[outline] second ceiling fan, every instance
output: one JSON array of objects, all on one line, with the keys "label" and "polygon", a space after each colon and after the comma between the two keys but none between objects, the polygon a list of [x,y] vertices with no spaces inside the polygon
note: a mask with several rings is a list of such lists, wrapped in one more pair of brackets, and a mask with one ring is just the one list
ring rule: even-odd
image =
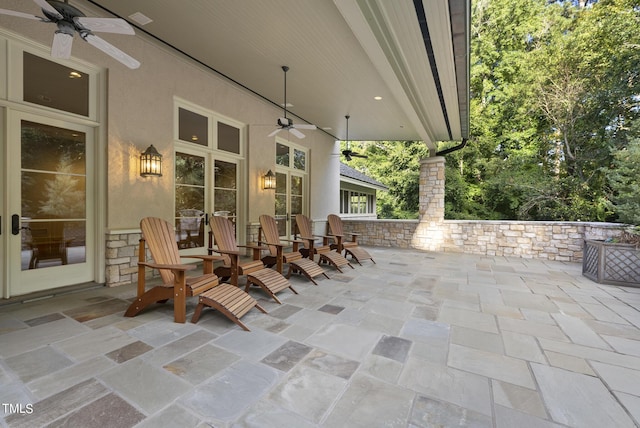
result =
[{"label": "second ceiling fan", "polygon": [[367,156],[352,151],[350,147],[349,132],[349,121],[350,115],[345,115],[346,121],[346,149],[342,151],[342,155],[344,156],[346,161],[351,161],[353,157],[367,158]]},{"label": "second ceiling fan", "polygon": [[284,71],[284,101],[283,105],[284,115],[283,117],[277,119],[277,124],[278,128],[269,134],[268,137],[273,137],[282,130],[286,130],[295,136],[300,139],[305,138],[305,135],[298,129],[306,129],[313,130],[317,129],[315,125],[309,124],[294,124],[292,120],[287,117],[287,88],[286,77],[289,67],[287,66],[282,66],[282,70]]}]

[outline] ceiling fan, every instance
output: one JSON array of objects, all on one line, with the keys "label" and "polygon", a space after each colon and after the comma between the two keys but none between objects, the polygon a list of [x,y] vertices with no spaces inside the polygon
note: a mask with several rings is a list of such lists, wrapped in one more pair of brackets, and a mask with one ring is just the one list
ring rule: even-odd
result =
[{"label": "ceiling fan", "polygon": [[287,100],[286,96],[287,92],[286,78],[286,74],[290,68],[287,66],[282,66],[282,70],[284,71],[284,102],[283,106],[284,112],[284,117],[278,118],[277,123],[278,128],[269,134],[268,137],[273,137],[279,132],[283,130],[287,130],[295,136],[300,139],[305,138],[305,135],[298,129],[308,129],[313,130],[317,129],[315,125],[309,124],[293,124],[293,121],[287,117]]},{"label": "ceiling fan", "polygon": [[134,29],[125,20],[118,18],[97,18],[87,17],[78,9],[68,4],[68,0],[61,1],[53,0],[33,0],[41,9],[44,17],[29,14],[12,10],[0,9],[0,14],[8,15],[50,23],[58,25],[54,35],[51,52],[52,57],[66,59],[70,57],[74,33],[79,33],[80,38],[133,70],[140,66],[140,62],[94,34],[93,32],[101,32],[134,35]]},{"label": "ceiling fan", "polygon": [[346,149],[342,151],[342,155],[345,157],[346,161],[351,161],[353,157],[366,158],[368,158],[368,156],[364,155],[354,152],[350,149],[349,130],[348,126],[350,115],[345,115],[346,121]]}]

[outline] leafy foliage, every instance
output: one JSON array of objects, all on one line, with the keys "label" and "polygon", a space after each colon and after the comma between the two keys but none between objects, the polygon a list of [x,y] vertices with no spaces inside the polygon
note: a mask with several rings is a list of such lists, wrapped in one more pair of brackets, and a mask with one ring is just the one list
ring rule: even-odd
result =
[{"label": "leafy foliage", "polygon": [[608,174],[612,195],[620,221],[632,224],[640,224],[640,171],[637,169],[640,164],[640,139],[636,138],[630,142],[628,146],[615,151],[613,155],[614,159],[612,167]]},{"label": "leafy foliage", "polygon": [[[445,217],[453,219],[490,219],[616,221],[640,223],[640,209],[638,141],[640,137],[640,5],[637,0],[558,0],[475,0],[472,5],[470,130],[471,140],[464,149],[446,155]],[[380,217],[409,218],[418,214],[419,159],[428,155],[422,142],[375,142],[360,146],[370,159],[351,162],[359,169],[390,187],[389,194],[381,196],[378,205]]]}]

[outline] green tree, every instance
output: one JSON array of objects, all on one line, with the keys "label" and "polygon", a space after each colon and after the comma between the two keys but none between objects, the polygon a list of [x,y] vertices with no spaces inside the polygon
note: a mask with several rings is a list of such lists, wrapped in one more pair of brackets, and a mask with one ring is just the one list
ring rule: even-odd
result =
[{"label": "green tree", "polygon": [[640,224],[640,171],[637,169],[640,164],[640,138],[635,138],[630,142],[628,146],[614,151],[612,168],[606,170],[612,193],[612,197],[618,217],[621,222],[632,224]]},{"label": "green tree", "polygon": [[419,209],[419,184],[420,160],[428,156],[428,150],[424,142],[408,141],[381,141],[377,142],[351,142],[351,150],[363,154],[368,158],[353,158],[348,162],[350,166],[379,181],[389,188],[388,192],[378,194],[378,217],[383,218],[417,218]]},{"label": "green tree", "polygon": [[495,218],[545,220],[603,220],[615,218],[606,188],[606,170],[611,162],[612,149],[622,146],[635,135],[628,126],[638,115],[637,101],[640,39],[637,31],[640,11],[637,0],[564,1],[524,0],[478,0],[473,3],[471,69],[471,143],[462,151],[448,155],[447,218]]}]

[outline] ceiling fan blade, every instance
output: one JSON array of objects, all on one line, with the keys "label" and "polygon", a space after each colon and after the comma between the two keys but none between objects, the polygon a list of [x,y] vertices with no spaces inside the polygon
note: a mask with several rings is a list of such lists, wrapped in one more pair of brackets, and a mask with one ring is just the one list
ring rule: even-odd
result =
[{"label": "ceiling fan blade", "polygon": [[272,137],[274,136],[282,130],[284,128],[279,128],[275,130],[268,135],[268,137]]},{"label": "ceiling fan blade", "polygon": [[51,52],[52,57],[56,58],[67,59],[70,57],[72,48],[73,36],[59,31],[55,31]]},{"label": "ceiling fan blade", "polygon": [[48,20],[44,18],[29,14],[21,12],[10,10],[4,9],[0,9],[0,14],[8,15],[13,16],[29,19],[43,21],[48,22]]},{"label": "ceiling fan blade", "polygon": [[294,123],[293,128],[300,129],[316,130],[318,128],[314,125],[310,124],[295,124]]},{"label": "ceiling fan blade", "polygon": [[305,138],[305,136],[303,133],[292,127],[292,128],[289,129],[289,132],[298,138],[301,139]]},{"label": "ceiling fan blade", "polygon": [[103,32],[119,34],[134,35],[135,33],[133,27],[123,19],[117,18],[104,18],[82,17],[75,17],[74,22],[78,23],[82,26],[94,32]]},{"label": "ceiling fan blade", "polygon": [[131,69],[136,69],[140,66],[140,62],[135,59],[109,43],[97,36],[92,34],[87,34],[83,36],[83,39],[93,46],[97,48],[120,62]]},{"label": "ceiling fan blade", "polygon": [[52,15],[59,19],[63,19],[64,17],[50,4],[45,0],[34,0],[34,1],[41,9],[45,10]]}]

